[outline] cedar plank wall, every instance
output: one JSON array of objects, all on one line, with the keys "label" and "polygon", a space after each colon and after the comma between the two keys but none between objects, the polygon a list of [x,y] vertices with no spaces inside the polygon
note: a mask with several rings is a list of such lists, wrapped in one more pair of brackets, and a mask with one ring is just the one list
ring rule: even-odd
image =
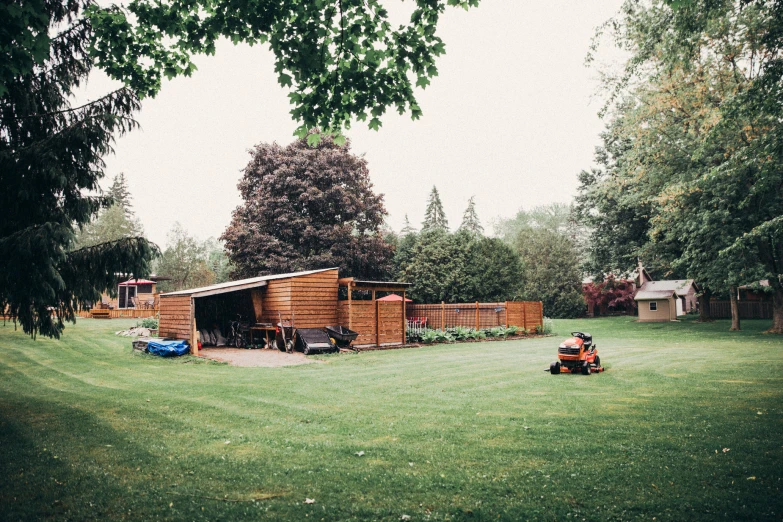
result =
[{"label": "cedar plank wall", "polygon": [[191,300],[191,296],[161,296],[160,303],[159,336],[164,337],[169,337],[177,339],[190,339]]},{"label": "cedar plank wall", "polygon": [[541,302],[507,302],[508,322],[509,326],[514,326],[523,327],[530,330],[534,327],[543,327],[543,308]]},{"label": "cedar plank wall", "polygon": [[349,327],[349,301],[343,300],[338,302],[337,314],[337,324],[344,326],[347,328]]},{"label": "cedar plank wall", "polygon": [[379,301],[379,310],[380,322],[379,326],[380,342],[381,345],[392,344],[401,344],[403,336],[403,306],[402,302],[385,302]]},{"label": "cedar plank wall", "polygon": [[284,320],[289,320],[293,313],[295,326],[303,328],[318,328],[337,324],[338,269],[308,275],[278,280],[269,281],[264,293],[263,314],[264,320],[275,324],[279,321],[278,311]]},{"label": "cedar plank wall", "polygon": [[[359,334],[353,344],[359,346],[370,345],[376,345],[376,340],[375,329],[376,325],[375,308],[375,301],[357,301],[355,300],[351,302],[352,312],[352,318],[351,329]],[[343,324],[347,326],[347,322]]]}]

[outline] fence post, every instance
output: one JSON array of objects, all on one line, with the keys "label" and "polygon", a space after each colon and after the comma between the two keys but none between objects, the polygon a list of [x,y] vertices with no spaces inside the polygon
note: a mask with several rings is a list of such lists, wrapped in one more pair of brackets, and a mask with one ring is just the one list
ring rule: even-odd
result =
[{"label": "fence post", "polygon": [[376,322],[375,320],[376,334],[376,346],[380,346],[380,323],[381,319],[380,314],[380,302],[375,299],[375,316]]},{"label": "fence post", "polygon": [[522,305],[522,320],[523,326],[522,324],[523,329],[527,330],[526,306],[527,302],[523,300]]},{"label": "fence post", "polygon": [[348,301],[348,329],[352,329],[352,293],[351,282],[348,282],[347,288],[348,296],[347,303]]},{"label": "fence post", "polygon": [[[540,316],[540,321],[539,326],[540,324],[541,331],[543,331],[543,321],[544,317],[543,312],[543,303],[541,302],[539,302]],[[541,332],[536,332],[539,333]]]},{"label": "fence post", "polygon": [[480,302],[476,301],[476,314],[475,312],[476,320],[476,325],[475,329],[478,330],[479,330],[480,322],[480,318],[479,303]]},{"label": "fence post", "polygon": [[402,293],[402,341],[401,339],[402,344],[405,344],[407,339],[406,333],[407,329],[407,322],[406,299],[406,294],[404,290]]},{"label": "fence post", "polygon": [[441,330],[445,332],[445,301],[442,301],[441,306]]},{"label": "fence post", "polygon": [[505,325],[507,329],[509,326],[508,311],[509,313],[509,303],[507,300],[505,303]]},{"label": "fence post", "polygon": [[191,297],[190,302],[190,353],[193,355],[198,356],[198,333],[195,315],[195,299]]}]

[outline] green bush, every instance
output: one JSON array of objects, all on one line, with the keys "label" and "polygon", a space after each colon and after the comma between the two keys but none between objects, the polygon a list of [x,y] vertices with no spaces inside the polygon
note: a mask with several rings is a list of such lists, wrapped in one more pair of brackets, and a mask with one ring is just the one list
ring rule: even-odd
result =
[{"label": "green bush", "polygon": [[520,335],[528,335],[528,330],[514,326],[507,327],[501,326],[480,330],[467,327],[458,326],[449,328],[444,331],[433,329],[426,329],[415,331],[408,331],[405,339],[409,342],[420,342],[426,344],[460,341],[473,341],[488,338],[505,338],[509,336]]},{"label": "green bush", "polygon": [[148,317],[150,318],[144,318],[141,322],[136,325],[144,328],[153,329],[158,329],[158,320],[152,317]]},{"label": "green bush", "polygon": [[554,333],[554,323],[552,319],[547,317],[544,317],[543,323],[543,327],[539,333],[541,333],[545,335],[550,335]]},{"label": "green bush", "polygon": [[486,337],[495,338],[504,338],[511,335],[517,335],[518,333],[525,334],[528,332],[523,328],[521,328],[514,326],[507,327],[499,326],[493,328],[485,329],[484,332]]},{"label": "green bush", "polygon": [[446,331],[457,341],[476,340],[486,338],[486,334],[481,330],[477,330],[472,328],[466,327],[458,326],[456,327],[448,328]]},{"label": "green bush", "polygon": [[419,338],[421,343],[428,344],[448,342],[453,342],[455,339],[451,333],[438,330],[430,329],[426,329],[420,332]]}]

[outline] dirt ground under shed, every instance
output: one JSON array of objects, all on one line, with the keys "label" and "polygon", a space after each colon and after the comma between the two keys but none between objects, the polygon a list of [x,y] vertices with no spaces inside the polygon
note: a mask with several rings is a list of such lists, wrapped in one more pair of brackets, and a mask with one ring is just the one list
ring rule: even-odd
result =
[{"label": "dirt ground under shed", "polygon": [[264,349],[258,349],[254,350],[231,348],[204,348],[198,353],[203,357],[237,366],[250,367],[277,367],[306,364],[320,362],[309,358],[303,354],[297,352],[289,354],[278,350]]}]

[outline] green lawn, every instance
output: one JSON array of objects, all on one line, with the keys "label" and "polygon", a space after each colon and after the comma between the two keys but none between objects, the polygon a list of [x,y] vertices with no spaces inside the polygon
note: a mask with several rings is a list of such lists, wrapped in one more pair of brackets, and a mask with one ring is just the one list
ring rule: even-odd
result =
[{"label": "green lawn", "polygon": [[[10,325],[0,328],[0,520],[38,519],[311,520],[442,520],[702,520],[781,520],[783,461],[783,337],[761,334],[768,321],[744,321],[742,333],[728,333],[729,323],[638,324],[627,318],[556,322],[557,334],[551,338],[443,346],[321,357],[327,363],[274,369],[232,367],[186,357],[171,361],[132,353],[129,339],[115,337],[112,332],[135,322],[82,320],[59,340],[30,340]],[[592,332],[607,370],[604,374],[551,376],[543,371],[554,359],[558,342],[573,328]]]}]

